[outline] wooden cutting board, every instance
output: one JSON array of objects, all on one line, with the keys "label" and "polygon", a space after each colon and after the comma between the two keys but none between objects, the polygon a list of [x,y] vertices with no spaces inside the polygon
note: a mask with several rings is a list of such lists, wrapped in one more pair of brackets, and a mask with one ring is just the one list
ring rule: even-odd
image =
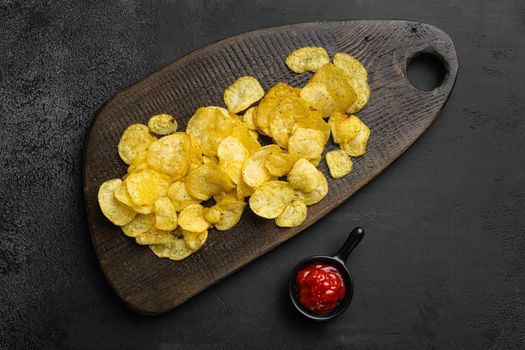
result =
[{"label": "wooden cutting board", "polygon": [[[118,295],[133,309],[144,314],[157,314],[172,309],[305,229],[335,208],[381,172],[407,149],[431,124],[441,111],[454,85],[458,67],[457,57],[453,42],[442,30],[427,24],[393,20],[361,20],[363,21],[307,23],[253,31],[217,42],[193,52],[168,65],[110,99],[99,111],[93,121],[86,140],[84,167],[84,187],[86,206],[93,243],[103,272]],[[305,46],[322,46],[332,55],[337,52],[346,52],[356,56],[368,69],[372,93],[368,105],[358,114],[372,130],[365,157],[354,159],[353,172],[342,179],[335,180],[330,177],[324,160],[319,167],[329,179],[329,194],[321,202],[308,208],[308,218],[302,226],[290,229],[278,228],[273,221],[258,218],[247,209],[238,225],[228,232],[210,231],[209,239],[201,250],[184,260],[178,262],[158,258],[146,247],[137,245],[134,240],[125,236],[102,215],[97,202],[98,187],[107,179],[124,176],[127,166],[119,159],[116,146],[123,131],[129,124],[137,122],[146,123],[151,114],[166,113],[175,115],[182,130],[198,106],[223,105],[223,90],[238,77],[245,75],[255,76],[266,90],[277,82],[284,81],[302,87],[311,74],[297,75],[288,70],[284,62],[286,56],[293,50]],[[411,57],[423,52],[434,53],[442,59],[446,72],[442,85],[430,91],[422,91],[414,87],[407,79],[406,67]],[[335,148],[330,140],[327,150]]]}]

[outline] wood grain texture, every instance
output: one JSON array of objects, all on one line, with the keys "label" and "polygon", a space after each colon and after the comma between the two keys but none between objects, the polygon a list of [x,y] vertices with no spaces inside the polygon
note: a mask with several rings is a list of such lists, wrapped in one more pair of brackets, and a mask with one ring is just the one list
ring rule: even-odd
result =
[{"label": "wood grain texture", "polygon": [[[439,29],[427,24],[403,21],[364,20],[362,21],[309,23],[259,30],[220,41],[191,53],[168,65],[110,99],[101,109],[94,119],[86,140],[84,166],[84,187],[86,206],[93,243],[103,272],[118,295],[133,309],[143,314],[156,314],[172,309],[308,227],[344,201],[378,174],[398,157],[428,128],[441,111],[454,85],[458,67],[456,52],[451,39]],[[324,160],[319,167],[329,179],[329,194],[323,201],[309,208],[307,220],[302,226],[290,229],[282,229],[275,226],[272,220],[263,220],[246,210],[239,224],[227,232],[210,231],[209,239],[201,250],[183,261],[177,262],[155,257],[147,247],[139,246],[105,218],[98,207],[97,194],[99,186],[107,179],[124,176],[127,166],[119,159],[116,148],[120,135],[129,124],[136,122],[146,123],[151,115],[163,112],[175,115],[181,128],[185,128],[187,121],[198,106],[223,105],[222,98],[223,90],[238,77],[244,75],[256,76],[266,90],[280,80],[302,87],[311,74],[297,75],[289,71],[283,62],[287,54],[296,48],[315,45],[325,47],[329,53],[346,52],[356,56],[367,67],[372,91],[369,104],[358,114],[371,129],[371,136],[365,156],[354,160],[354,168],[350,175],[338,180],[330,179]],[[410,84],[406,77],[406,66],[411,57],[422,52],[432,52],[441,57],[447,71],[442,85],[431,91],[421,91]],[[330,142],[327,151],[335,147]]]}]

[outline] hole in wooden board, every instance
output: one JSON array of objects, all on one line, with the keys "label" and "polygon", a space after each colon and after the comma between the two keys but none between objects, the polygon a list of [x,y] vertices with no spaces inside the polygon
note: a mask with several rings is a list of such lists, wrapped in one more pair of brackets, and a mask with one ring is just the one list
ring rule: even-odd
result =
[{"label": "hole in wooden board", "polygon": [[412,85],[421,90],[430,91],[440,86],[444,79],[446,72],[445,64],[442,57],[434,53],[428,52],[420,52],[413,55],[407,62],[407,73],[408,79]]}]

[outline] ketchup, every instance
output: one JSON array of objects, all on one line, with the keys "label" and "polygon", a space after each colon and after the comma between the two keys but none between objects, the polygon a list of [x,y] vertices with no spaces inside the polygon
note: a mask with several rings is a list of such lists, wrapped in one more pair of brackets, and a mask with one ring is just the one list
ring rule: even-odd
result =
[{"label": "ketchup", "polygon": [[317,314],[326,314],[333,310],[346,295],[346,287],[343,277],[335,267],[324,263],[316,262],[300,270],[296,276],[296,286],[300,303],[307,309]]}]

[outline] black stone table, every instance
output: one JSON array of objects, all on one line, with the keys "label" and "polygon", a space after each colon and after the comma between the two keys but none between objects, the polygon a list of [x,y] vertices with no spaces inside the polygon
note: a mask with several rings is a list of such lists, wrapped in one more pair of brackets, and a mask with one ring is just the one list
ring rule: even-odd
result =
[{"label": "black stone table", "polygon": [[[525,347],[525,127],[524,123],[525,97],[525,3],[521,1],[296,1],[290,0],[268,1],[28,1],[0,0],[0,348],[144,348],[343,348],[412,349],[431,348],[454,349],[516,349]],[[175,310],[154,318],[133,313],[116,297],[102,275],[92,247],[84,212],[81,176],[84,135],[95,112],[112,95],[187,52],[216,40],[258,28],[308,21],[358,19],[362,18],[389,18],[414,20],[433,24],[445,30],[455,41],[460,67],[456,88],[440,117],[424,136],[386,171],[339,208],[306,231]],[[291,266],[307,255],[333,252],[355,224],[366,228],[367,236],[349,260],[357,284],[351,309],[337,320],[324,324],[310,323],[293,314],[286,295],[286,282]]]}]

